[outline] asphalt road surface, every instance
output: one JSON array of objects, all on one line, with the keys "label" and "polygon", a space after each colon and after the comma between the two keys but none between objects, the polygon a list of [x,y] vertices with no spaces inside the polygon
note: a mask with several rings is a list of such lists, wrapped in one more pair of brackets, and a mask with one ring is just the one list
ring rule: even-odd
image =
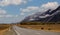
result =
[{"label": "asphalt road surface", "polygon": [[14,31],[15,31],[17,35],[60,35],[60,32],[50,32],[42,31],[44,30],[39,31],[28,29],[23,28],[16,26],[14,26],[12,27]]}]

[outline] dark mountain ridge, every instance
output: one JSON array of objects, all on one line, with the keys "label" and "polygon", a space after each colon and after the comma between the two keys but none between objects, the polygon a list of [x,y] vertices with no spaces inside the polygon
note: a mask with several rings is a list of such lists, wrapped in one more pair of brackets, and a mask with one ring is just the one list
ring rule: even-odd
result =
[{"label": "dark mountain ridge", "polygon": [[[36,14],[26,17],[22,22],[60,22],[60,6],[57,7],[57,8],[51,11],[51,9],[49,9],[45,12],[41,14],[36,13]],[[38,15],[37,16],[37,14],[38,14]]]}]

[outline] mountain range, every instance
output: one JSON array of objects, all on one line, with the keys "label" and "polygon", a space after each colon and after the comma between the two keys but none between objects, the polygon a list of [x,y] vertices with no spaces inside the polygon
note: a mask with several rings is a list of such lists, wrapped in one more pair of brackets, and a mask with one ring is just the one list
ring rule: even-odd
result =
[{"label": "mountain range", "polygon": [[55,9],[54,10],[50,9],[46,10],[48,11],[41,13],[42,12],[38,12],[32,15],[25,17],[25,19],[21,21],[24,22],[60,22],[60,6],[59,6]]}]

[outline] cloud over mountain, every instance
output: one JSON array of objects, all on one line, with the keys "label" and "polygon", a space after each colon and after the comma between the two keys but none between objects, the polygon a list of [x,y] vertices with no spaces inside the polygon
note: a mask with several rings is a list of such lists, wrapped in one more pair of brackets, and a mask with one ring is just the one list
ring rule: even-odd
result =
[{"label": "cloud over mountain", "polygon": [[21,13],[22,11],[21,15],[24,15],[26,13],[31,13],[29,14],[39,12],[44,12],[48,10],[48,9],[52,9],[52,10],[57,8],[59,6],[58,2],[49,2],[44,4],[43,4],[40,6],[29,6],[25,8],[20,8]]},{"label": "cloud over mountain", "polygon": [[[36,13],[25,18],[22,22],[31,22],[29,21],[38,22],[60,22],[60,6],[57,7],[57,8],[51,11],[51,9],[49,9],[46,11],[40,14],[39,12]],[[38,13],[39,13],[39,14],[38,15]]]},{"label": "cloud over mountain", "polygon": [[42,5],[41,7],[45,9],[55,9],[59,6],[58,2],[49,2],[47,3]]}]

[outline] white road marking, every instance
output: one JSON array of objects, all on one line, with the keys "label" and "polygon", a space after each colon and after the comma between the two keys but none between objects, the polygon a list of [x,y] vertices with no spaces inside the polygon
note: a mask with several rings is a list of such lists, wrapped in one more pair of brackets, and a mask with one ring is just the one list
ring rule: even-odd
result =
[{"label": "white road marking", "polygon": [[19,32],[15,30],[16,34],[19,35],[21,34]]}]

